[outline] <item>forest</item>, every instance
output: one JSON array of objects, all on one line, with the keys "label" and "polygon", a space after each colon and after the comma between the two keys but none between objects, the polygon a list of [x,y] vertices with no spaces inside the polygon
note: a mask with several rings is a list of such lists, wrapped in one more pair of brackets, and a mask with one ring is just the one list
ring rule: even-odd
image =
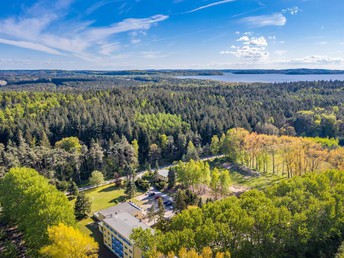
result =
[{"label": "forest", "polygon": [[[174,78],[175,74],[137,72],[118,74],[54,71],[17,73],[9,71],[1,74],[1,78],[9,83],[0,89],[0,200],[4,219],[19,226],[32,256],[56,253],[56,257],[62,256],[60,244],[70,234],[77,243],[88,243],[90,250],[80,250],[94,255],[98,248],[92,239],[86,238],[75,228],[75,216],[81,217],[88,212],[75,213],[65,194],[77,191],[77,187],[97,183],[97,178],[110,179],[126,176],[132,186],[135,172],[146,170],[151,171],[164,165],[175,164],[173,179],[183,190],[177,190],[182,204],[174,210],[179,214],[156,230],[156,234],[139,230],[131,236],[144,252],[145,257],[173,256],[188,257],[326,257],[333,257],[343,239],[344,180],[342,171],[344,167],[344,81],[323,81],[269,84],[258,83],[242,84]],[[263,190],[250,190],[238,197],[230,196],[228,189],[231,182],[230,170],[213,168],[199,158],[223,154],[229,163],[261,173],[271,174],[287,178]],[[214,200],[188,209],[185,199],[192,207],[199,198],[194,192],[201,191],[204,186],[214,192]],[[132,198],[133,193],[126,190],[126,194]],[[37,226],[37,221],[45,222]],[[65,232],[61,236],[55,232]]]},{"label": "forest", "polygon": [[[109,89],[96,82],[102,79],[95,76],[83,89],[82,84],[71,80],[63,83],[58,87],[53,87],[48,84],[33,89],[31,84],[17,85],[14,90],[10,84],[3,87],[0,93],[0,163],[2,175],[12,167],[19,165],[33,167],[43,174],[50,173],[52,178],[62,181],[71,179],[79,184],[86,181],[94,169],[101,170],[107,178],[113,176],[113,172],[126,173],[120,153],[133,152],[133,142],[138,145],[138,165],[142,167],[161,165],[178,161],[186,155],[188,143],[193,142],[199,156],[211,155],[210,147],[213,136],[219,137],[229,129],[241,127],[251,132],[279,136],[326,137],[338,139],[340,145],[344,138],[344,108],[342,101],[344,94],[342,81],[328,81],[270,84],[252,84],[236,85],[216,82],[193,80],[181,80],[168,77],[157,77],[155,81],[140,82],[123,80],[127,83],[121,85],[122,79],[114,76],[103,80],[109,83]],[[76,136],[81,147],[76,151],[57,148],[56,142]]]}]

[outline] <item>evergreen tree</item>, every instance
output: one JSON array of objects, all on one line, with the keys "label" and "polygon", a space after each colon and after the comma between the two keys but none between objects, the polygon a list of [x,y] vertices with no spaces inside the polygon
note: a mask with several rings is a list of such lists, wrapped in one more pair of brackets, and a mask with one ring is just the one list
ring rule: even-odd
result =
[{"label": "evergreen tree", "polygon": [[176,184],[176,177],[175,172],[173,168],[170,168],[168,172],[168,189],[172,189]]},{"label": "evergreen tree", "polygon": [[74,197],[77,197],[79,194],[79,189],[75,182],[73,180],[70,185],[69,192],[70,195]]},{"label": "evergreen tree", "polygon": [[165,208],[163,203],[162,198],[159,198],[158,201],[158,209],[157,213],[158,219],[157,226],[159,230],[165,231],[167,226],[167,222],[164,216],[165,214]]},{"label": "evergreen tree", "polygon": [[136,192],[136,188],[135,183],[133,179],[129,179],[126,185],[125,193],[129,199],[133,198],[134,197]]},{"label": "evergreen tree", "polygon": [[80,192],[76,199],[75,206],[74,205],[75,215],[77,219],[82,219],[86,217],[87,217],[91,210],[91,202],[89,198],[89,197],[86,196],[84,192]]},{"label": "evergreen tree", "polygon": [[187,205],[185,201],[186,197],[185,193],[180,189],[177,190],[174,200],[175,198],[174,207],[174,211],[179,212],[180,212],[187,208]]}]

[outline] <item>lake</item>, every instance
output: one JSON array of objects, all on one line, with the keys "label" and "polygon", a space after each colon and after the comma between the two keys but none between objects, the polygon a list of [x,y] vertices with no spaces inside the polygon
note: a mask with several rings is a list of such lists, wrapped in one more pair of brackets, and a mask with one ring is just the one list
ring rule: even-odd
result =
[{"label": "lake", "polygon": [[292,82],[303,81],[334,80],[339,80],[344,81],[344,74],[322,74],[296,75],[274,74],[242,74],[224,73],[223,75],[205,76],[179,76],[176,78],[183,79],[194,79],[211,80],[227,82],[245,82],[249,83],[253,82],[270,83]]}]

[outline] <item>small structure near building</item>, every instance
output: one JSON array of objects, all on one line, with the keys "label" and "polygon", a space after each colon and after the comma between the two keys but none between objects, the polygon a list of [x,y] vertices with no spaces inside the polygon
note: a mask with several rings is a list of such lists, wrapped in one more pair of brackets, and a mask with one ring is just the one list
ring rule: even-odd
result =
[{"label": "small structure near building", "polygon": [[168,182],[168,176],[169,170],[159,170],[157,175],[157,179],[163,181]]},{"label": "small structure near building", "polygon": [[143,216],[142,209],[138,206],[131,202],[125,202],[109,208],[94,213],[94,215],[99,221],[99,229],[103,236],[103,241],[106,246],[118,257],[123,258],[142,258],[142,253],[140,249],[134,245],[130,239],[131,234],[133,229],[140,227],[144,229],[149,229],[151,228],[140,220]]}]

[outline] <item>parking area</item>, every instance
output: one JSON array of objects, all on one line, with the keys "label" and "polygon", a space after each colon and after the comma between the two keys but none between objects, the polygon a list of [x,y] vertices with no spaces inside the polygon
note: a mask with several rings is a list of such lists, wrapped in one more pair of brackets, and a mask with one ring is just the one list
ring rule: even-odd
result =
[{"label": "parking area", "polygon": [[[158,208],[158,199],[161,198],[164,203],[165,209],[165,218],[170,218],[174,215],[173,208],[173,199],[172,197],[153,188],[150,188],[148,192],[139,196],[136,197],[136,199],[142,202],[141,209],[142,207],[144,215],[146,215],[148,210],[153,206],[156,211]],[[154,220],[150,221],[146,218],[142,220],[146,223],[146,224],[150,226],[154,224]]]}]

